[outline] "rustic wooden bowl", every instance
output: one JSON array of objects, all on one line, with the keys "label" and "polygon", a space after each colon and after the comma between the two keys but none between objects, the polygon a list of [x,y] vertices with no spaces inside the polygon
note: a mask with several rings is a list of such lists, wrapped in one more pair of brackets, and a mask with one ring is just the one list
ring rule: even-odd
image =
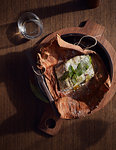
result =
[{"label": "rustic wooden bowl", "polygon": [[[111,86],[109,90],[104,96],[99,104],[99,107],[95,108],[92,112],[93,113],[99,110],[105,106],[112,98],[115,93],[116,89],[116,63],[115,61],[116,53],[114,49],[111,44],[107,41],[103,35],[105,28],[102,26],[93,22],[89,21],[88,20],[84,26],[85,27],[75,27],[62,29],[51,34],[46,37],[37,43],[37,45],[39,44],[40,46],[45,44],[47,43],[54,37],[58,34],[66,41],[70,43],[74,43],[78,41],[84,35],[89,35],[94,36],[101,35],[97,37],[98,42],[96,46],[91,49],[95,51],[100,55],[100,56],[104,62],[105,65],[108,71],[112,82]],[[53,135],[57,134],[60,129],[61,125],[61,119],[54,115],[52,110],[49,104],[45,104],[46,110],[42,116],[38,126],[39,129],[48,134]],[[53,128],[49,128],[49,126],[45,124],[47,120],[51,119],[55,120],[55,125]],[[90,39],[85,42],[92,43],[92,41]],[[54,121],[53,122],[54,124]]]}]

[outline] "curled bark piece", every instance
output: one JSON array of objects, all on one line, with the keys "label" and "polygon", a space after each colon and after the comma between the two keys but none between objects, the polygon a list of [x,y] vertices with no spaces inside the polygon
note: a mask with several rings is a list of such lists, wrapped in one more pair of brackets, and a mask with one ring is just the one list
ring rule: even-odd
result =
[{"label": "curled bark piece", "polygon": [[61,118],[70,119],[77,118],[81,116],[84,116],[90,112],[90,110],[88,106],[83,102],[75,100],[70,97],[65,97],[58,99],[58,101],[56,103],[56,107],[57,107],[60,114],[61,114]]},{"label": "curled bark piece", "polygon": [[57,41],[60,47],[65,48],[74,49],[72,50],[77,50],[77,51],[82,53],[83,55],[84,51],[80,46],[71,44],[61,39],[61,38],[57,33]]}]

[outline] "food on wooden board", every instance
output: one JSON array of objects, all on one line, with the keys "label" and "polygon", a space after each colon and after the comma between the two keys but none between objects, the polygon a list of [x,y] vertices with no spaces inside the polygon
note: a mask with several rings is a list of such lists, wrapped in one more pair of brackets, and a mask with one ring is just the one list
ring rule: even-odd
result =
[{"label": "food on wooden board", "polygon": [[37,67],[40,69],[46,68],[44,73],[46,82],[50,92],[53,98],[54,98],[55,104],[57,108],[61,118],[68,119],[76,118],[84,116],[90,113],[97,107],[99,107],[99,104],[104,96],[104,95],[109,89],[111,85],[110,78],[107,70],[101,58],[95,51],[89,50],[84,50],[79,46],[68,43],[61,39],[62,38],[58,35],[44,45],[36,47],[37,53]]}]

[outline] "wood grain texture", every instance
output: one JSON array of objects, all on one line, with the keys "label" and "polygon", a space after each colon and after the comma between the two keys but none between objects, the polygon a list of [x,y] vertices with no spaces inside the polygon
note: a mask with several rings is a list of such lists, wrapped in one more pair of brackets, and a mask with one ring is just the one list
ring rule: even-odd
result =
[{"label": "wood grain texture", "polygon": [[[101,0],[100,6],[94,9],[87,9],[87,7],[82,7],[78,0],[71,1],[67,0],[56,0],[58,1],[50,0],[7,0],[0,0],[0,150],[47,150],[66,150],[115,150],[116,148],[116,93],[112,100],[112,101],[105,106],[105,108],[96,113],[89,117],[79,120],[63,121],[63,125],[58,135],[54,137],[47,137],[38,132],[39,133],[35,132],[36,128],[36,123],[39,119],[39,114],[44,112],[40,111],[42,103],[37,101],[36,101],[30,90],[28,86],[27,73],[27,65],[26,51],[36,43],[39,39],[52,32],[54,32],[62,28],[70,27],[74,27],[78,26],[81,22],[89,19],[98,23],[106,27],[105,36],[115,49],[116,45],[115,39],[116,33],[116,0]],[[13,34],[16,30],[16,22],[19,15],[25,11],[32,11],[36,13],[42,20],[44,25],[44,31],[41,37],[30,41],[19,41],[15,37],[13,40]],[[75,4],[77,1],[79,5]]]}]

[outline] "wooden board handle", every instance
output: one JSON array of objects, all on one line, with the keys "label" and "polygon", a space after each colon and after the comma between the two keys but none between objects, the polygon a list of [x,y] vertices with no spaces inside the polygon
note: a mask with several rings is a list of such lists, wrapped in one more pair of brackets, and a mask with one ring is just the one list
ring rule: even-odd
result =
[{"label": "wooden board handle", "polygon": [[54,136],[52,135],[56,135],[59,131],[61,127],[62,124],[62,120],[57,116],[56,115],[50,105],[51,104],[47,104],[45,107],[45,110],[41,117],[41,119],[38,125],[38,128],[45,133]]},{"label": "wooden board handle", "polygon": [[[57,31],[47,36],[46,38],[41,41],[40,45],[46,44],[47,43],[58,34],[61,35],[76,33],[79,34],[91,35],[97,37],[95,36],[102,35],[96,38],[105,49],[108,53],[111,58],[113,67],[113,76],[112,85],[110,89],[105,95],[103,98],[102,102],[100,103],[101,107],[100,108],[104,107],[111,99],[113,96],[115,92],[116,86],[116,60],[115,62],[116,53],[114,49],[111,45],[105,38],[103,35],[105,31],[105,28],[103,26],[93,22],[89,20],[88,20],[83,27],[77,27],[65,28]],[[39,126],[38,126],[40,130],[41,130],[51,135],[53,135],[57,134],[61,126],[62,120],[61,120],[52,115],[55,114],[50,110],[47,108],[47,110],[43,115],[40,122]],[[54,126],[55,128],[50,129],[48,124],[49,124],[51,121],[54,125],[54,118],[56,122],[56,127]],[[99,110],[99,108],[97,108],[92,112],[95,112]],[[53,120],[49,120],[49,119],[53,119]],[[50,111],[52,112],[50,113],[49,113]],[[46,122],[47,120],[47,124]]]},{"label": "wooden board handle", "polygon": [[105,27],[90,20],[88,20],[88,22],[87,20],[85,24],[83,28],[82,26],[83,33],[84,32],[89,35],[95,36],[100,35],[102,36],[103,35],[105,31]]}]

